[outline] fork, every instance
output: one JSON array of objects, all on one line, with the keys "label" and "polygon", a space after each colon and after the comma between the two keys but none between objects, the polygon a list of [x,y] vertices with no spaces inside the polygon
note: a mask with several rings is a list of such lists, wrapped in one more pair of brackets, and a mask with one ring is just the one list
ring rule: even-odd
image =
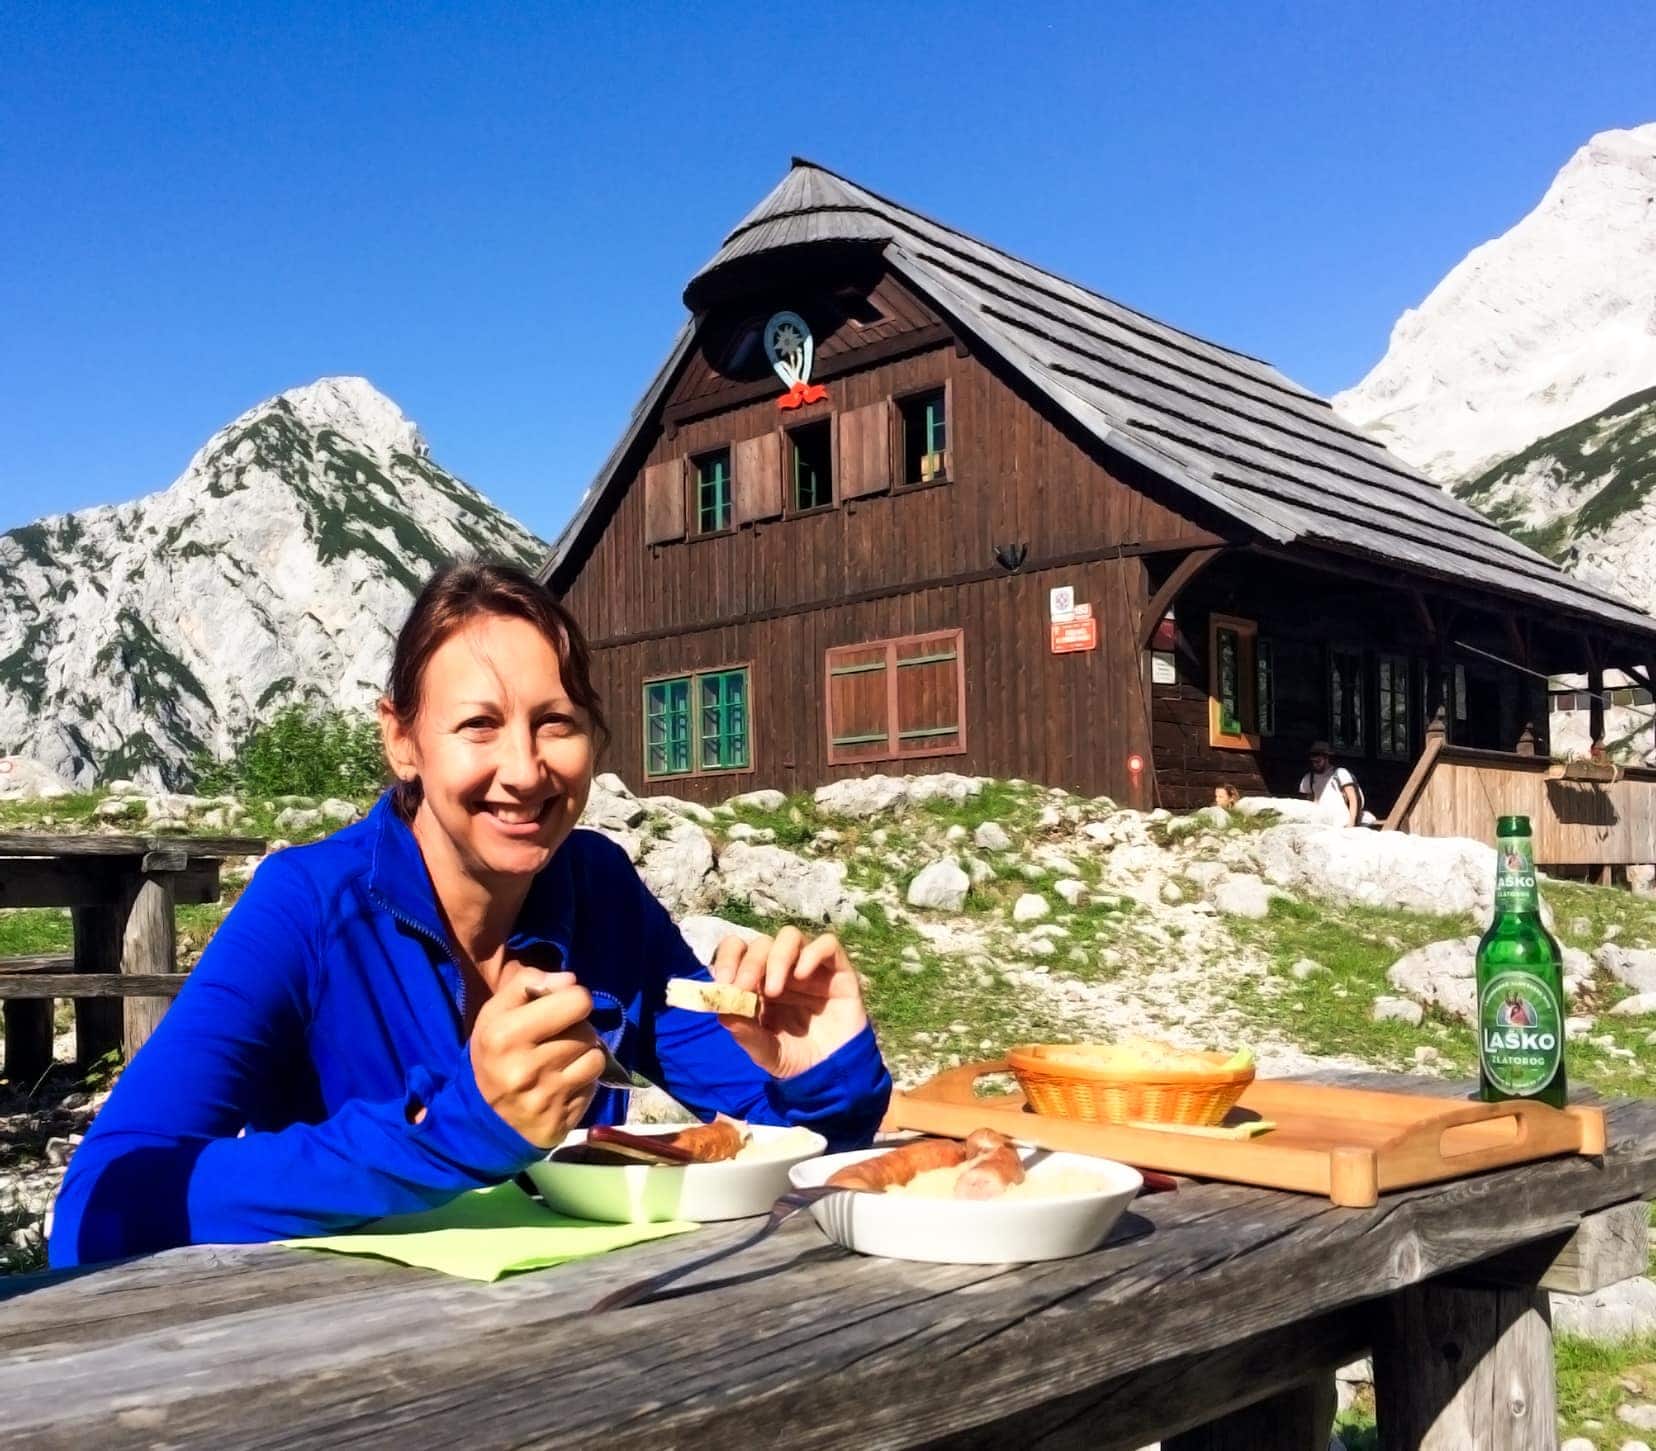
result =
[{"label": "fork", "polygon": [[[626,1091],[655,1088],[655,1084],[644,1076],[629,1069],[622,1063],[602,1037],[598,1035],[598,1045],[604,1055],[604,1065],[596,1082],[599,1086]],[[556,989],[543,984],[536,984],[528,989],[530,997],[545,997]]]},{"label": "fork", "polygon": [[681,1263],[653,1276],[637,1281],[602,1298],[591,1307],[592,1312],[603,1312],[636,1306],[653,1298],[661,1289],[703,1267],[751,1248],[773,1233],[792,1216],[829,1195],[854,1192],[837,1186],[820,1185],[795,1189],[784,1194],[775,1201],[765,1222],[749,1236],[692,1260]]}]

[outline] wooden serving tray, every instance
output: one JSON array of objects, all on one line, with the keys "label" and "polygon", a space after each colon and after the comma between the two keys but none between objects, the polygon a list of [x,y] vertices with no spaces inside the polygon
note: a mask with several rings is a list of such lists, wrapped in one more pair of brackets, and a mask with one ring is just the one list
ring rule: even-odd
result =
[{"label": "wooden serving tray", "polygon": [[979,1078],[1010,1071],[1005,1059],[964,1065],[938,1075],[913,1091],[894,1093],[883,1127],[960,1138],[980,1127],[992,1127],[1034,1146],[1111,1158],[1140,1168],[1326,1196],[1336,1205],[1368,1208],[1384,1192],[1565,1154],[1601,1155],[1607,1143],[1603,1108],[1574,1105],[1560,1110],[1532,1101],[1486,1103],[1283,1080],[1255,1079],[1227,1121],[1257,1117],[1274,1121],[1276,1128],[1252,1139],[1212,1138],[1169,1130],[1109,1125],[1038,1114],[1027,1108],[1022,1093],[978,1097],[973,1090]]}]

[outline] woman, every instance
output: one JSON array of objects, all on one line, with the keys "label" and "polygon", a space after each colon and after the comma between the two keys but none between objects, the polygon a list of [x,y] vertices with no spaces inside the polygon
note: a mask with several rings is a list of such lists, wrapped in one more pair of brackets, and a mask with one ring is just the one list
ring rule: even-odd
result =
[{"label": "woman", "polygon": [[459,1192],[511,1178],[579,1124],[621,1120],[626,1095],[595,1086],[603,1059],[596,1038],[703,1117],[720,1111],[761,1123],[810,1123],[839,1147],[868,1140],[891,1091],[851,964],[833,936],[727,939],[715,953],[712,977],[761,992],[765,1007],[757,1023],[667,1009],[663,986],[670,976],[707,976],[620,849],[599,834],[576,830],[605,731],[582,637],[573,619],[527,574],[501,566],[459,565],[442,568],[423,590],[398,638],[379,724],[395,784],[361,823],[263,862],[146,1048],[133,1061],[73,1158],[56,1206],[49,1259],[58,1268],[194,1242],[248,1242],[325,1233],[440,1204]]}]

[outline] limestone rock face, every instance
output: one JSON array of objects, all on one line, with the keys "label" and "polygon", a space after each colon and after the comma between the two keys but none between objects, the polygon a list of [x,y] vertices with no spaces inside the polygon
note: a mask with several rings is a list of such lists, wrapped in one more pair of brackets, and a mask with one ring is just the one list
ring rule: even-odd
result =
[{"label": "limestone rock face", "polygon": [[1470,913],[1484,921],[1491,915],[1496,855],[1491,847],[1467,839],[1422,837],[1399,833],[1293,823],[1264,830],[1250,846],[1264,879],[1294,893],[1318,898],[1443,915]]},{"label": "limestone rock face", "polygon": [[0,752],[23,755],[81,787],[103,778],[131,779],[148,788],[177,785],[191,755],[202,748],[222,757],[246,726],[291,701],[369,710],[384,686],[394,636],[423,580],[443,560],[474,555],[532,566],[545,554],[542,543],[435,462],[414,424],[363,378],[335,377],[290,390],[251,409],[210,438],[171,487],[132,502],[52,516],[0,535]]}]

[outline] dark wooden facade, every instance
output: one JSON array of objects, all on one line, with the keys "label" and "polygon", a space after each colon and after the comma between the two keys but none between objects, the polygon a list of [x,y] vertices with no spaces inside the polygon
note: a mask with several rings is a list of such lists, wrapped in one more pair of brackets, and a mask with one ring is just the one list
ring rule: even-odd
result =
[{"label": "dark wooden facade", "polygon": [[[1381,816],[1401,792],[1430,732],[1466,749],[1547,753],[1546,674],[1616,667],[1651,685],[1656,621],[1563,575],[1334,418],[1324,404],[1262,364],[1144,318],[802,162],[784,182],[734,233],[685,293],[694,317],[544,571],[587,629],[615,733],[607,765],[640,789],[709,800],[761,785],[800,790],[849,773],[939,771],[1028,778],[1144,808],[1205,805],[1219,788],[1292,795],[1312,739],[1329,737]],[[647,690],[680,689],[678,700],[744,671],[740,717],[720,717],[740,755],[671,771],[649,755]],[[766,319],[786,309],[809,323],[824,400],[788,410],[758,338]],[[789,430],[821,424],[832,444],[832,501],[803,509],[789,495]],[[937,391],[946,399],[947,443],[924,482],[908,481],[902,420],[907,400]],[[1054,653],[1048,592],[1062,585],[1093,612],[1096,648]],[[701,531],[695,470],[721,457],[732,505],[726,526]],[[1237,695],[1234,668],[1244,639],[1247,688]]]}]

